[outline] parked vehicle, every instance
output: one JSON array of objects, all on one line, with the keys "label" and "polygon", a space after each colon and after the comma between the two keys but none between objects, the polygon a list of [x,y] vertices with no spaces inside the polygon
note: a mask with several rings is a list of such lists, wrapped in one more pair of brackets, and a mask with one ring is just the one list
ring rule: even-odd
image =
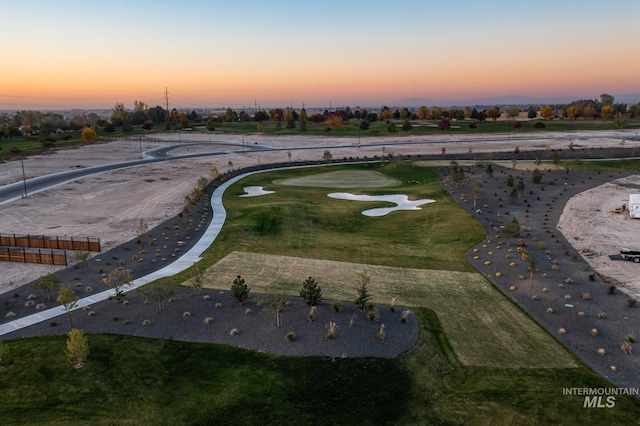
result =
[{"label": "parked vehicle", "polygon": [[635,263],[640,263],[640,251],[626,250],[621,250],[620,253],[621,257],[625,260],[630,260],[634,262]]}]

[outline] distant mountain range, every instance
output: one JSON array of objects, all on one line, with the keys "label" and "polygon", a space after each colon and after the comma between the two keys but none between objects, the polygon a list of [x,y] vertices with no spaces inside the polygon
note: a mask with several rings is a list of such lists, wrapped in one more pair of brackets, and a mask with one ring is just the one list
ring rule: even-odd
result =
[{"label": "distant mountain range", "polygon": [[[442,107],[465,106],[524,106],[533,105],[566,104],[582,99],[598,99],[599,95],[591,97],[568,96],[554,97],[534,97],[513,95],[515,96],[505,96],[478,98],[461,101],[440,100],[425,98],[406,98],[396,101],[393,106],[403,107],[437,106]],[[613,94],[616,103],[621,103],[634,104],[640,102],[640,93],[633,93],[631,94]]]}]

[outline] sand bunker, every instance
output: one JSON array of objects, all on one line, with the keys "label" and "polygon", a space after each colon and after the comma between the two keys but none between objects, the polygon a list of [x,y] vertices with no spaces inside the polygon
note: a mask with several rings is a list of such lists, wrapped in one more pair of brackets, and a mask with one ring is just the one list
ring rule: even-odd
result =
[{"label": "sand bunker", "polygon": [[394,194],[377,196],[365,195],[359,195],[348,193],[331,193],[327,195],[331,198],[356,201],[383,201],[397,204],[396,206],[390,207],[369,209],[362,212],[363,215],[373,217],[383,216],[394,211],[422,210],[419,206],[426,204],[436,202],[432,199],[423,199],[412,201],[408,200],[408,196],[403,194]]},{"label": "sand bunker", "polygon": [[243,188],[245,192],[246,193],[239,196],[242,197],[252,197],[266,195],[271,194],[276,192],[274,191],[269,191],[263,190],[263,186],[249,186]]},{"label": "sand bunker", "polygon": [[314,174],[297,178],[285,179],[281,179],[274,181],[274,183],[291,186],[314,187],[339,188],[375,188],[393,186],[398,186],[400,182],[381,173],[373,171],[342,170],[337,171]]}]

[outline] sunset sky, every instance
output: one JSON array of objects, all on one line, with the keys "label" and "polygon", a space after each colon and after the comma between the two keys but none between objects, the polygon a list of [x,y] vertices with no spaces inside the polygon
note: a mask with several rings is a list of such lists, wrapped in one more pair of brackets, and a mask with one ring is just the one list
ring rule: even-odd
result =
[{"label": "sunset sky", "polygon": [[245,1],[85,0],[0,0],[2,63],[0,70],[0,109],[109,108],[119,101],[131,108],[135,99],[151,105],[165,105],[164,90],[168,88],[170,107],[194,108],[260,106],[319,106],[392,104],[399,99],[414,98],[454,101],[493,96],[518,95],[538,97],[572,96],[578,98],[596,98],[602,93],[620,94],[640,92],[640,0],[491,0],[413,1],[346,0],[308,1],[301,0]]}]

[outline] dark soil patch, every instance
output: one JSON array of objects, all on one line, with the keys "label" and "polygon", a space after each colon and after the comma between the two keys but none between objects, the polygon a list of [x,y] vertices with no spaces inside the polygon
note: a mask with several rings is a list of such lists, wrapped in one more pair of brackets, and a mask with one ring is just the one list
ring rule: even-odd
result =
[{"label": "dark soil patch", "polygon": [[[494,176],[487,177],[484,166],[465,168],[470,179],[461,184],[453,184],[448,168],[439,170],[445,177],[443,185],[457,202],[483,223],[488,233],[487,239],[470,250],[467,255],[468,260],[498,288],[528,313],[591,368],[618,386],[637,387],[640,374],[640,360],[637,353],[625,354],[619,348],[629,335],[640,336],[640,309],[628,306],[629,296],[617,290],[609,294],[610,285],[615,284],[611,279],[604,279],[594,271],[557,229],[556,225],[567,201],[571,196],[609,181],[632,174],[628,172],[603,173],[542,169],[543,176],[541,184],[532,183],[532,171],[520,171],[494,166]],[[513,217],[517,218],[524,230],[518,238],[511,238],[510,245],[504,228]],[[525,250],[537,260],[537,270],[534,274],[533,288],[529,286],[529,262],[521,258],[518,247]],[[515,202],[508,199],[513,188],[506,185],[507,175],[513,175],[515,187],[521,178],[525,188]],[[474,180],[479,180],[483,186],[474,210],[472,191]],[[605,320],[598,317],[600,312],[605,312]],[[605,350],[604,356],[597,353],[600,348]],[[592,335],[592,329],[598,329],[596,336]],[[489,259],[490,265],[483,264]]]}]

